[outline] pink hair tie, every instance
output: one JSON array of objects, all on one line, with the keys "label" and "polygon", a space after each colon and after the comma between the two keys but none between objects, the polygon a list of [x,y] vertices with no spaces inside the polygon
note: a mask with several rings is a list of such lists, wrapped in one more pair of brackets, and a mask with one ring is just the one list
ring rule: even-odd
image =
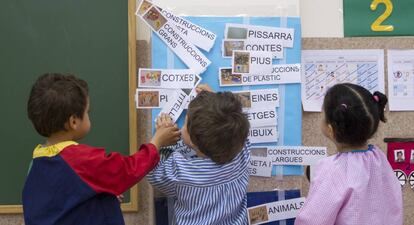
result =
[{"label": "pink hair tie", "polygon": [[373,95],[374,100],[377,102],[379,102],[379,97],[377,95]]},{"label": "pink hair tie", "polygon": [[346,109],[347,109],[347,105],[343,103],[340,105],[342,106]]}]

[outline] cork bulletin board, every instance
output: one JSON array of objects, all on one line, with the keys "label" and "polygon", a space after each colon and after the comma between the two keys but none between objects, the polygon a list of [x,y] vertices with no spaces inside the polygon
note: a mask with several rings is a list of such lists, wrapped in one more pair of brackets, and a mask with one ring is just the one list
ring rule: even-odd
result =
[{"label": "cork bulletin board", "polygon": [[[386,62],[387,54],[387,49],[410,49],[414,48],[414,38],[402,37],[361,38],[302,38],[302,50],[356,49],[385,49],[384,61]],[[414,137],[414,112],[389,112],[387,108],[386,114],[387,122],[381,123],[377,132],[373,139],[368,142],[377,145],[386,153],[388,145],[384,142],[384,138],[391,137],[406,138],[410,138]],[[302,124],[302,141],[303,145],[314,146],[328,146],[328,155],[335,154],[335,146],[323,136],[319,130],[319,126],[321,119],[321,113],[314,113],[304,112]],[[404,213],[404,224],[414,224],[414,191],[407,184],[403,187]],[[306,179],[302,179],[302,195],[306,196],[309,188],[309,183]],[[387,81],[387,67],[385,62],[385,80]],[[388,93],[387,82],[385,84],[386,95]],[[288,185],[297,185],[295,182]]]}]

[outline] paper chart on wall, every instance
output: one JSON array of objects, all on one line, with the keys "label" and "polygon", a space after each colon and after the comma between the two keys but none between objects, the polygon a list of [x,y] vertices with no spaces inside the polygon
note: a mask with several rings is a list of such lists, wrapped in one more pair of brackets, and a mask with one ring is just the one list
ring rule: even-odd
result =
[{"label": "paper chart on wall", "polygon": [[372,92],[379,91],[384,93],[384,50],[377,50],[360,49],[356,50],[302,50],[302,102],[304,111],[308,111],[317,112],[321,111],[323,101],[326,91],[335,84],[342,83],[352,83],[360,85]]},{"label": "paper chart on wall", "polygon": [[[287,145],[301,145],[301,115],[300,90],[300,49],[301,44],[299,39],[292,38],[294,43],[292,48],[284,47],[284,57],[283,62],[273,58],[272,67],[269,74],[261,75],[257,74],[251,75],[245,74],[240,77],[250,78],[242,85],[220,86],[220,81],[218,77],[219,68],[226,68],[232,70],[232,58],[223,58],[221,44],[224,37],[225,28],[226,24],[241,24],[245,23],[254,24],[260,26],[271,26],[276,28],[283,26],[292,29],[297,37],[300,35],[300,18],[287,18],[287,25],[282,25],[283,20],[276,17],[253,17],[249,18],[239,17],[201,17],[184,17],[189,21],[211,31],[217,35],[217,40],[211,51],[205,54],[212,62],[206,71],[200,75],[205,83],[209,84],[215,91],[248,92],[251,94],[256,92],[256,90],[271,89],[278,90],[279,103],[272,101],[273,103],[280,104],[279,107],[272,105],[273,109],[268,109],[260,107],[255,111],[250,110],[250,118],[253,125],[249,133],[250,142],[255,145],[275,143]],[[188,68],[177,55],[173,54],[157,35],[153,33],[151,45],[152,64],[153,68],[174,69],[184,69]],[[302,175],[303,171],[301,166],[273,166],[271,172],[272,176],[279,175],[282,171],[284,175]],[[186,113],[185,109],[177,122],[179,126],[182,126]],[[159,113],[161,109],[154,109],[152,112],[153,121]],[[272,80],[268,79],[270,75],[276,78]],[[278,85],[281,83],[292,83],[287,85]],[[249,85],[249,87],[243,87],[243,85]],[[256,105],[253,101],[251,105]],[[283,167],[283,171],[278,169]]]},{"label": "paper chart on wall", "polygon": [[388,50],[388,91],[389,107],[390,111],[414,111],[414,50]]}]

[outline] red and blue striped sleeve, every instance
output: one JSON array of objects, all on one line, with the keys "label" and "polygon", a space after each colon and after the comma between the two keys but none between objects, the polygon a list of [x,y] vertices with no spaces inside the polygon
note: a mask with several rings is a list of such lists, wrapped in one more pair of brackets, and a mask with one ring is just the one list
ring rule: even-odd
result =
[{"label": "red and blue striped sleeve", "polygon": [[151,144],[143,144],[140,148],[138,152],[130,156],[124,156],[119,153],[115,152],[107,154],[103,148],[98,148],[80,144],[81,145],[73,145],[69,146],[62,151],[60,155],[64,160],[85,183],[89,185],[92,189],[98,193],[110,193],[116,195],[120,195],[139,181],[159,163],[159,155],[155,146]]}]

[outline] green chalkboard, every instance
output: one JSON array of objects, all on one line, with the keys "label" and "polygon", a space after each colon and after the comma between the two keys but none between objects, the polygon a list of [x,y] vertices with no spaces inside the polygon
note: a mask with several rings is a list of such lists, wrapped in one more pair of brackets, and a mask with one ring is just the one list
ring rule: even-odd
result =
[{"label": "green chalkboard", "polygon": [[[128,34],[128,1],[100,0],[39,0],[35,1],[25,0],[1,0],[0,5],[0,117],[2,121],[0,128],[1,149],[0,166],[0,212],[8,212],[7,207],[21,204],[21,194],[34,147],[45,140],[35,132],[27,117],[26,108],[28,96],[31,86],[37,77],[46,72],[66,72],[73,73],[87,81],[90,87],[91,110],[90,114],[92,126],[89,135],[81,142],[96,146],[104,147],[108,150],[129,154],[130,150],[129,105]],[[126,202],[130,201],[129,193],[126,194]]]}]

